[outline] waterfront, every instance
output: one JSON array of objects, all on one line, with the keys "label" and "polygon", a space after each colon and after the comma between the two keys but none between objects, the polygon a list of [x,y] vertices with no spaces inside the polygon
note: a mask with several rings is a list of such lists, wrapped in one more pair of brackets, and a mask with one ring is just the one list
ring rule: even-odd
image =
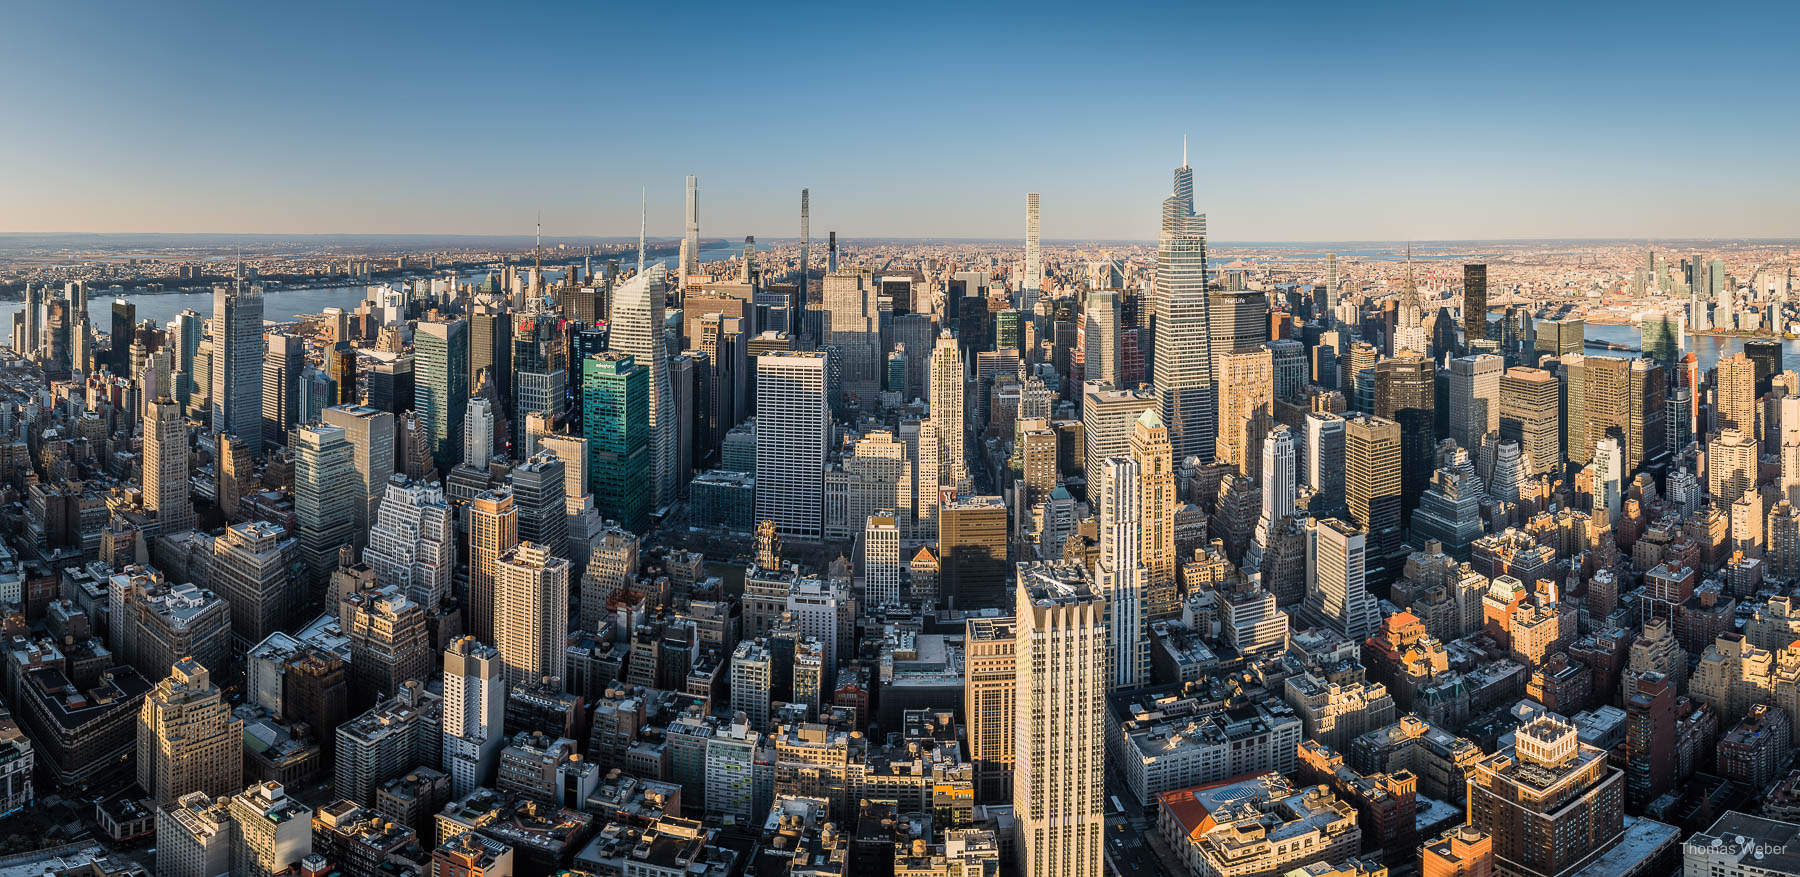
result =
[{"label": "waterfront", "polygon": [[[1728,357],[1742,350],[1744,343],[1750,336],[1684,335],[1684,350],[1694,353],[1703,372],[1715,367],[1719,359]],[[1611,342],[1641,348],[1641,333],[1637,326],[1610,324],[1586,324],[1585,339]],[[1800,359],[1800,340],[1783,340],[1783,366]],[[1584,352],[1590,355],[1606,355],[1638,358],[1642,353],[1589,349]]]}]

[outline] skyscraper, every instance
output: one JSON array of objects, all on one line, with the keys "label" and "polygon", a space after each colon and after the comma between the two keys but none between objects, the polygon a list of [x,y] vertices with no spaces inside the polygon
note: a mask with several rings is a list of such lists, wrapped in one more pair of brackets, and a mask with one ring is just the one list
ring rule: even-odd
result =
[{"label": "skyscraper", "polygon": [[1491,836],[1497,872],[1522,877],[1551,877],[1572,873],[1616,846],[1623,835],[1624,774],[1610,765],[1605,750],[1579,741],[1576,726],[1548,713],[1537,717],[1515,731],[1515,745],[1497,752],[1476,763],[1467,772],[1468,822]]},{"label": "skyscraper", "polygon": [[1740,351],[1732,356],[1720,359],[1716,367],[1717,403],[1715,430],[1735,428],[1752,437],[1756,434],[1757,381],[1756,363]]},{"label": "skyscraper", "polygon": [[1303,441],[1305,460],[1301,470],[1303,483],[1314,492],[1310,508],[1316,514],[1336,514],[1345,507],[1345,419],[1330,412],[1310,411],[1304,420]]},{"label": "skyscraper", "polygon": [[148,693],[140,708],[137,727],[137,782],[153,801],[167,805],[188,794],[201,791],[210,796],[223,796],[242,788],[243,722],[235,717],[220,688],[212,683],[209,671],[191,658],[184,658],[172,666],[170,674]]},{"label": "skyscraper", "polygon": [[518,513],[511,490],[505,487],[484,492],[471,500],[468,506],[469,532],[469,553],[468,592],[463,602],[468,628],[476,637],[492,642],[495,632],[495,576],[499,558],[518,544]]},{"label": "skyscraper", "polygon": [[634,533],[647,529],[650,506],[650,453],[648,424],[649,390],[648,371],[635,363],[630,355],[608,352],[587,357],[583,362],[582,423],[588,447],[589,488],[601,517],[616,520]]},{"label": "skyscraper", "polygon": [[1472,454],[1480,448],[1484,437],[1499,428],[1500,412],[1500,378],[1505,366],[1503,357],[1492,354],[1477,354],[1453,359],[1450,364],[1450,437]]},{"label": "skyscraper", "polygon": [[1315,518],[1306,520],[1307,593],[1302,613],[1310,623],[1328,628],[1354,642],[1361,642],[1372,636],[1379,621],[1379,605],[1366,586],[1368,563],[1367,542],[1363,530],[1350,523],[1334,518]]},{"label": "skyscraper", "polygon": [[321,589],[337,565],[340,546],[353,542],[356,475],[352,461],[353,451],[341,427],[314,424],[297,428],[293,433],[294,469],[294,505],[301,550],[315,591]]},{"label": "skyscraper", "polygon": [[395,472],[395,420],[392,414],[365,405],[327,407],[322,416],[324,424],[342,429],[351,448],[351,463],[354,479],[350,486],[354,541],[359,548],[367,544],[369,530],[377,520],[380,503],[388,488],[389,480]]},{"label": "skyscraper", "polygon": [[1120,358],[1121,354],[1120,315],[1117,290],[1091,290],[1087,295],[1083,316],[1082,348],[1084,380],[1100,382],[1118,387],[1120,383]]},{"label": "skyscraper", "polygon": [[1194,212],[1192,170],[1188,165],[1175,169],[1173,193],[1163,201],[1161,229],[1159,233],[1155,287],[1153,380],[1176,460],[1196,456],[1207,462],[1214,458],[1217,425],[1207,284],[1205,216]]},{"label": "skyscraper", "polygon": [[1108,658],[1112,676],[1107,682],[1109,688],[1132,688],[1145,684],[1149,678],[1148,624],[1143,609],[1143,590],[1148,574],[1142,563],[1142,508],[1140,471],[1136,462],[1128,458],[1110,457],[1103,461],[1104,489],[1099,518],[1100,554],[1096,569],[1098,589],[1108,598],[1112,654]]},{"label": "skyscraper", "polygon": [[867,518],[862,536],[865,573],[865,594],[868,607],[901,605],[901,563],[900,532],[893,510],[884,510]]},{"label": "skyscraper", "polygon": [[686,178],[684,198],[685,227],[678,280],[678,290],[685,291],[690,278],[699,276],[699,237],[697,176],[689,174]]},{"label": "skyscraper", "polygon": [[396,474],[388,482],[375,525],[371,529],[362,559],[374,570],[381,584],[397,586],[412,600],[428,610],[435,609],[449,596],[456,567],[455,516],[437,484],[411,482]]},{"label": "skyscraper", "polygon": [[1129,442],[1128,456],[1135,464],[1140,487],[1137,499],[1142,545],[1136,557],[1144,569],[1142,612],[1147,621],[1167,620],[1180,614],[1180,598],[1176,589],[1175,514],[1177,505],[1173,453],[1167,428],[1154,408],[1146,408],[1135,421]]},{"label": "skyscraper", "polygon": [[809,189],[803,188],[801,192],[800,209],[800,273],[798,287],[798,299],[794,304],[795,316],[791,323],[791,332],[797,336],[809,333],[808,316],[812,310],[809,306],[810,290],[809,250],[810,242],[810,196]]},{"label": "skyscraper", "polygon": [[519,536],[521,540],[536,543],[552,554],[561,557],[567,555],[567,516],[565,464],[553,454],[540,453],[515,466],[512,472],[512,487],[516,506],[519,512]]},{"label": "skyscraper", "polygon": [[111,306],[111,348],[109,362],[111,372],[117,376],[129,376],[131,372],[131,344],[136,324],[136,307],[126,299],[121,298],[114,301]]},{"label": "skyscraper", "polygon": [[651,508],[661,508],[675,500],[677,459],[676,432],[679,413],[675,410],[666,343],[664,339],[665,275],[659,265],[623,281],[614,291],[611,315],[611,345],[614,350],[629,355],[636,364],[646,369],[648,389],[648,463]]},{"label": "skyscraper", "polygon": [[143,490],[145,507],[156,514],[158,531],[165,535],[194,528],[195,516],[190,496],[188,432],[180,405],[165,395],[148,402],[143,427]]},{"label": "skyscraper", "polygon": [[459,798],[492,781],[505,740],[503,724],[506,696],[503,661],[498,651],[465,636],[450,644],[444,653],[443,666],[442,758],[444,771],[451,776],[452,795]]},{"label": "skyscraper", "polygon": [[1019,828],[1021,873],[1030,877],[1102,877],[1104,856],[1105,699],[1108,640],[1106,598],[1095,590],[1080,563],[1025,563],[1018,567],[1016,598],[1016,687],[1013,802]]},{"label": "skyscraper", "polygon": [[1040,210],[1039,193],[1032,192],[1026,194],[1026,234],[1024,260],[1024,273],[1020,286],[1020,294],[1018,298],[1018,309],[1027,312],[1032,310],[1042,286],[1042,271],[1039,235]]},{"label": "skyscraper", "polygon": [[1487,273],[1485,264],[1464,264],[1463,308],[1465,343],[1473,347],[1473,342],[1487,339]]},{"label": "skyscraper", "polygon": [[1345,499],[1352,519],[1365,532],[1371,577],[1384,584],[1387,580],[1387,567],[1402,544],[1401,513],[1402,508],[1401,439],[1400,426],[1393,421],[1359,414],[1345,419]]},{"label": "skyscraper", "polygon": [[307,364],[304,339],[286,332],[272,332],[267,337],[267,357],[262,366],[262,435],[265,446],[286,446],[288,429],[299,421],[299,397],[301,372]]},{"label": "skyscraper", "polygon": [[264,446],[262,422],[263,320],[263,289],[255,285],[245,288],[240,280],[235,287],[218,286],[214,288],[211,369],[212,431],[216,434],[233,434],[243,440],[253,456],[261,458]]},{"label": "skyscraper", "polygon": [[766,353],[756,358],[757,392],[755,513],[757,520],[774,520],[781,534],[816,539],[823,533],[823,469],[831,437],[831,419],[826,397],[828,355],[821,352]]},{"label": "skyscraper", "polygon": [[955,488],[966,476],[964,447],[965,433],[965,377],[957,339],[947,331],[940,334],[931,353],[930,368],[930,413],[937,439],[937,484],[942,488]]},{"label": "skyscraper", "polygon": [[1257,443],[1273,424],[1274,382],[1272,357],[1266,348],[1250,351],[1235,351],[1220,356],[1217,361],[1219,414],[1215,461],[1233,467],[1240,475],[1256,478],[1260,454]]},{"label": "skyscraper", "polygon": [[519,543],[497,559],[494,590],[495,637],[504,667],[507,683],[512,686],[534,683],[546,677],[564,677],[568,633],[569,561],[552,555],[549,546],[526,541]]},{"label": "skyscraper", "polygon": [[231,874],[237,877],[270,877],[294,872],[302,860],[312,854],[313,810],[295,798],[288,796],[283,785],[272,780],[250,786],[230,799],[231,814],[236,827],[236,837],[231,849]]},{"label": "skyscraper", "polygon": [[1007,800],[1012,791],[1013,780],[1017,681],[1015,621],[1012,617],[994,618],[969,617],[965,622],[964,692],[963,697],[969,742],[968,757],[974,769],[976,803],[986,803]]},{"label": "skyscraper", "polygon": [[1560,448],[1559,385],[1556,377],[1547,371],[1535,368],[1515,367],[1506,370],[1501,376],[1499,388],[1500,393],[1499,429],[1502,438],[1519,443],[1520,448],[1530,459],[1530,474],[1559,474],[1562,462]]},{"label": "skyscraper", "polygon": [[459,463],[463,450],[463,430],[465,413],[470,395],[468,368],[470,351],[467,321],[459,319],[451,321],[419,322],[415,334],[415,403],[425,430],[428,448],[439,472],[448,472]]}]

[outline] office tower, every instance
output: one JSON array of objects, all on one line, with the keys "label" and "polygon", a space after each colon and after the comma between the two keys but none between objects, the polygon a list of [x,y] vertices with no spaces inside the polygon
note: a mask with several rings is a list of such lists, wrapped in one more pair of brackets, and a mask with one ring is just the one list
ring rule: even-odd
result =
[{"label": "office tower", "polygon": [[[1667,454],[1666,405],[1666,382],[1661,367],[1650,360],[1587,355],[1578,368],[1582,378],[1581,405],[1576,405],[1574,384],[1577,368],[1569,368],[1571,384],[1565,412],[1569,423],[1566,450],[1571,462],[1581,466],[1590,460],[1594,442],[1609,434],[1623,441],[1625,472],[1634,472],[1647,463],[1659,460]],[[1582,432],[1582,441],[1576,442],[1578,425]]]},{"label": "office tower", "polygon": [[470,344],[468,322],[458,319],[445,322],[419,322],[415,332],[415,405],[423,425],[428,450],[439,472],[448,472],[460,461],[464,448],[464,421],[471,390],[468,374]]},{"label": "office tower", "polygon": [[1084,380],[1120,386],[1120,360],[1121,350],[1120,317],[1117,291],[1109,289],[1096,289],[1087,294],[1083,317],[1082,343]]},{"label": "office tower", "polygon": [[537,454],[512,469],[512,490],[518,514],[519,539],[538,544],[554,555],[561,556],[567,553],[567,516],[565,464],[552,454]]},{"label": "office tower", "polygon": [[698,198],[697,176],[689,174],[686,178],[684,198],[685,229],[680,256],[680,266],[678,274],[678,290],[685,291],[688,285],[689,279],[700,276],[699,249]]},{"label": "office tower", "polygon": [[479,296],[471,306],[468,322],[468,355],[466,388],[472,390],[485,384],[495,387],[498,399],[512,398],[512,317],[509,309],[502,304]]},{"label": "office tower", "polygon": [[1245,566],[1258,567],[1271,538],[1284,519],[1294,514],[1296,507],[1297,486],[1296,481],[1296,452],[1292,429],[1284,425],[1277,425],[1268,432],[1262,443],[1261,486],[1262,511],[1257,522],[1252,545],[1252,556],[1247,556]]},{"label": "office tower", "polygon": [[19,353],[28,359],[35,359],[42,342],[43,329],[41,312],[43,308],[42,287],[26,282],[24,296],[22,338],[19,344]]},{"label": "office tower", "polygon": [[767,728],[769,723],[771,696],[773,681],[773,667],[770,650],[762,639],[739,641],[730,659],[730,708],[735,713],[744,713],[753,728]]},{"label": "office tower", "polygon": [[1215,450],[1217,426],[1212,367],[1211,332],[1206,276],[1206,218],[1193,209],[1193,172],[1185,163],[1175,171],[1173,193],[1163,201],[1155,280],[1153,381],[1159,398],[1162,419],[1168,425],[1175,458],[1184,460],[1193,455],[1210,462]]},{"label": "office tower", "polygon": [[551,554],[549,546],[526,541],[519,543],[497,559],[494,589],[495,637],[509,685],[518,686],[549,677],[564,677],[568,633],[569,561]]},{"label": "office tower", "polygon": [[264,446],[262,421],[263,323],[263,290],[258,284],[245,288],[240,281],[235,287],[218,286],[214,287],[214,315],[212,320],[211,377],[212,431],[216,434],[233,434],[243,440],[253,457],[261,458]]},{"label": "office tower", "polygon": [[1137,468],[1142,544],[1137,556],[1146,573],[1142,586],[1142,612],[1147,621],[1158,621],[1174,617],[1180,613],[1180,600],[1176,588],[1175,513],[1177,505],[1173,454],[1168,430],[1154,408],[1146,408],[1134,422],[1127,453]]},{"label": "office tower", "polygon": [[[562,414],[566,405],[568,387],[567,352],[558,315],[534,313],[516,314],[513,335],[513,393],[511,397],[510,421],[513,425],[512,440],[516,446],[523,444],[524,421],[530,414],[538,413],[554,417]],[[528,456],[529,452],[515,450],[512,456],[515,460]]]},{"label": "office tower", "polygon": [[489,469],[493,456],[496,420],[493,403],[486,398],[476,397],[470,399],[464,415],[462,432],[463,444],[461,459],[462,466],[484,473]]},{"label": "office tower", "polygon": [[1382,360],[1375,365],[1375,415],[1398,422],[1401,432],[1403,517],[1409,520],[1434,466],[1435,447],[1436,370],[1431,360],[1407,347],[1390,359]]},{"label": "office tower", "polygon": [[591,356],[583,360],[582,423],[588,447],[589,488],[601,517],[617,521],[635,533],[648,528],[650,507],[649,373],[629,355],[609,352]]},{"label": "office tower", "polygon": [[1450,360],[1450,436],[1462,447],[1472,453],[1480,448],[1484,437],[1499,428],[1500,412],[1500,377],[1505,368],[1503,357],[1492,354],[1477,354]]},{"label": "office tower", "polygon": [[170,675],[149,692],[140,708],[137,727],[137,783],[153,801],[166,805],[188,794],[201,791],[210,796],[223,796],[242,786],[243,722],[235,717],[220,688],[212,683],[209,671],[191,658],[183,658],[172,666]]},{"label": "office tower", "polygon": [[1253,351],[1229,352],[1216,358],[1217,373],[1220,377],[1217,395],[1219,405],[1215,461],[1232,467],[1241,475],[1255,479],[1261,453],[1256,444],[1273,424],[1274,381],[1272,360],[1268,350],[1260,349]]},{"label": "office tower", "polygon": [[823,471],[831,435],[831,420],[826,396],[828,355],[820,352],[794,352],[757,356],[756,490],[755,503],[757,520],[774,520],[781,534],[805,538],[819,538],[823,531]]},{"label": "office tower", "polygon": [[1224,384],[1221,367],[1221,359],[1228,354],[1261,350],[1270,339],[1269,305],[1266,297],[1261,291],[1241,289],[1242,274],[1234,274],[1233,288],[1212,290],[1208,311],[1210,334],[1210,349],[1212,372],[1222,391]]},{"label": "office tower", "polygon": [[502,658],[498,651],[465,636],[452,643],[445,651],[443,663],[443,707],[442,746],[443,768],[451,777],[453,796],[460,797],[492,781],[505,740],[503,729],[506,695]]},{"label": "office tower", "polygon": [[872,607],[901,605],[901,563],[900,532],[893,510],[884,510],[868,517],[863,532],[864,578],[865,606]]},{"label": "office tower", "polygon": [[969,742],[968,759],[974,769],[976,803],[1007,801],[1012,791],[1014,755],[1017,679],[1015,621],[1010,617],[995,618],[969,618],[965,620],[965,638],[963,704]]},{"label": "office tower", "polygon": [[1026,195],[1026,234],[1024,260],[1024,273],[1020,286],[1021,291],[1018,300],[1018,308],[1022,311],[1031,311],[1035,305],[1038,291],[1042,288],[1042,270],[1039,241],[1040,202],[1038,193],[1033,192]]},{"label": "office tower", "polygon": [[629,595],[635,583],[639,564],[639,540],[636,534],[616,526],[607,526],[593,542],[580,586],[579,623],[583,629],[594,630],[611,609],[615,598]]},{"label": "office tower", "polygon": [[148,402],[143,427],[143,501],[146,509],[155,513],[158,532],[172,534],[194,528],[195,514],[190,498],[188,433],[180,405],[165,395]]},{"label": "office tower", "polygon": [[1715,430],[1735,428],[1752,437],[1757,434],[1756,410],[1758,395],[1756,391],[1756,364],[1740,351],[1730,357],[1719,359],[1716,369],[1716,384],[1717,406]]},{"label": "office tower", "polygon": [[1310,508],[1315,514],[1334,514],[1345,505],[1345,419],[1337,414],[1319,411],[1308,411],[1303,424],[1303,438],[1304,460],[1302,481],[1314,493]]},{"label": "office tower", "polygon": [[351,448],[351,462],[354,479],[351,502],[355,540],[359,547],[367,544],[367,532],[377,519],[381,500],[395,471],[395,420],[392,414],[365,405],[327,407],[322,418],[324,424],[342,429]]},{"label": "office tower", "polygon": [[1472,347],[1476,341],[1487,339],[1487,272],[1485,264],[1464,264],[1463,315],[1465,341]]},{"label": "office tower", "polygon": [[1773,377],[1783,372],[1783,346],[1780,340],[1765,338],[1752,338],[1745,341],[1742,354],[1750,359],[1754,366],[1755,381],[1754,394],[1758,399],[1770,392]]},{"label": "office tower", "polygon": [[434,484],[411,482],[396,474],[390,479],[363,557],[383,585],[397,586],[409,598],[428,610],[437,608],[449,596],[456,565],[455,516],[439,487]]},{"label": "office tower", "polygon": [[1380,349],[1371,344],[1358,341],[1350,344],[1338,359],[1341,372],[1339,386],[1353,410],[1364,413],[1373,413],[1375,409],[1375,369],[1380,357]]},{"label": "office tower", "polygon": [[242,649],[286,627],[299,603],[299,589],[290,575],[291,563],[298,559],[299,546],[280,526],[264,521],[230,525],[212,544],[212,556],[209,563],[213,586],[231,607],[234,641]]},{"label": "office tower", "polygon": [[1306,547],[1308,591],[1302,613],[1311,624],[1328,628],[1354,642],[1361,642],[1372,636],[1379,621],[1379,605],[1366,586],[1368,553],[1365,531],[1347,522],[1334,518],[1314,519],[1306,521]]},{"label": "office tower", "polygon": [[519,542],[519,512],[512,489],[507,486],[479,493],[467,505],[469,552],[468,592],[461,596],[468,628],[479,637],[493,638],[493,590],[495,567],[499,557]]},{"label": "office tower", "polygon": [[1468,823],[1490,835],[1498,873],[1527,877],[1556,877],[1594,861],[1617,844],[1623,833],[1624,772],[1609,765],[1605,750],[1578,741],[1576,726],[1547,713],[1534,718],[1515,731],[1515,744],[1474,763],[1467,775]]},{"label": "office tower", "polygon": [[[202,352],[202,328],[203,322],[198,313],[190,309],[180,312],[168,326],[173,350],[173,396],[185,405],[192,399],[196,391],[195,357]],[[28,307],[27,316],[32,323],[36,323],[36,314]],[[30,333],[28,328],[28,337],[36,338]],[[204,396],[205,390],[198,390]]]},{"label": "office tower", "polygon": [[397,416],[413,409],[415,405],[413,358],[409,355],[390,360],[373,362],[367,370],[368,406]]},{"label": "office tower", "polygon": [[261,430],[265,447],[286,446],[288,429],[300,420],[299,396],[301,371],[307,366],[304,339],[294,335],[276,332],[267,336],[267,357],[261,368],[262,390]]},{"label": "office tower", "polygon": [[278,782],[266,781],[251,786],[231,798],[230,809],[236,828],[235,842],[232,846],[230,873],[235,877],[272,877],[293,872],[302,861],[312,854],[313,811],[297,799],[287,795],[284,786]]},{"label": "office tower", "polygon": [[321,588],[337,565],[339,548],[353,541],[356,473],[353,464],[353,451],[342,427],[315,425],[300,426],[293,432],[294,470],[294,505],[301,550],[315,591]]},{"label": "office tower", "polygon": [[216,495],[219,508],[228,520],[235,518],[239,512],[241,499],[251,488],[254,471],[248,448],[242,439],[228,435],[219,435],[218,440]]},{"label": "office tower", "polygon": [[838,349],[838,362],[833,366],[840,369],[843,393],[872,406],[879,386],[878,370],[882,346],[882,310],[873,276],[867,270],[852,270],[827,274],[822,280],[822,295],[820,309],[823,335],[820,342]]},{"label": "office tower", "polygon": [[1130,458],[1109,457],[1102,463],[1104,484],[1099,513],[1100,556],[1096,565],[1096,586],[1107,597],[1111,647],[1109,688],[1131,688],[1146,684],[1149,678],[1148,622],[1144,610],[1144,587],[1149,575],[1142,562],[1143,531],[1139,465]]},{"label": "office tower", "polygon": [[436,673],[438,669],[425,607],[407,597],[404,589],[392,585],[361,590],[342,598],[337,607],[340,628],[350,642],[350,703],[354,707],[395,696],[406,681],[425,680]]},{"label": "office tower", "polygon": [[676,493],[677,456],[676,435],[679,412],[675,411],[666,344],[664,340],[664,273],[659,266],[627,279],[614,290],[610,325],[612,349],[631,357],[632,361],[647,370],[648,400],[647,457],[650,487],[650,508],[659,509],[674,501]]},{"label": "office tower", "polygon": [[944,503],[938,510],[938,544],[943,563],[940,591],[944,605],[964,610],[1003,606],[1005,595],[1009,532],[1007,510],[1000,496],[963,496]]},{"label": "office tower", "polygon": [[930,360],[930,412],[937,439],[938,483],[941,488],[954,488],[966,477],[964,445],[965,385],[963,365],[957,340],[946,331],[938,336]]},{"label": "office tower", "polygon": [[1106,599],[1093,588],[1079,563],[1019,565],[1016,595],[1016,684],[1013,800],[1020,841],[1021,873],[1033,877],[1101,877],[1103,870],[1105,718],[1107,632]]},{"label": "office tower", "polygon": [[1383,584],[1387,581],[1388,566],[1401,546],[1402,473],[1400,424],[1377,417],[1357,415],[1345,418],[1345,500],[1352,519],[1365,532],[1372,579]]},{"label": "office tower", "polygon": [[1512,367],[1503,372],[1499,382],[1499,430],[1502,438],[1517,443],[1530,462],[1529,474],[1560,474],[1561,464],[1559,407],[1560,403],[1560,386],[1555,376],[1542,368]]},{"label": "office tower", "polygon": [[157,809],[155,837],[155,873],[160,877],[214,877],[230,873],[232,853],[237,829],[231,817],[229,799],[201,792],[194,792],[183,796],[173,803]]}]

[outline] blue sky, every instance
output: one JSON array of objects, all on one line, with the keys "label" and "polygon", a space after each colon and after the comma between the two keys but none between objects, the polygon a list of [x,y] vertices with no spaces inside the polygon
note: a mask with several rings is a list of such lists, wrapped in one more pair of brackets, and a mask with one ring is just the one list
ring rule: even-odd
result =
[{"label": "blue sky", "polygon": [[0,231],[384,233],[525,233],[541,210],[547,235],[635,233],[640,187],[649,187],[651,234],[679,233],[683,175],[700,175],[702,235],[793,237],[799,188],[811,187],[815,236],[1022,236],[1024,192],[1041,192],[1046,239],[1150,239],[1186,133],[1199,202],[1218,241],[1800,235],[1800,53],[1784,42],[1800,29],[1800,4],[1092,4],[633,4],[460,5],[26,2],[8,4],[6,76],[0,77]]}]

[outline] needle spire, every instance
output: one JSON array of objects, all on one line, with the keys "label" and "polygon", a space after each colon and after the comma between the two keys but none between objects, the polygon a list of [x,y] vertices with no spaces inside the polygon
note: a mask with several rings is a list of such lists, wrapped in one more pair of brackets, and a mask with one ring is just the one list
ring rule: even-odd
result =
[{"label": "needle spire", "polygon": [[647,186],[641,190],[641,206],[640,235],[638,257],[638,272],[641,276],[645,269],[645,230],[647,226]]}]

